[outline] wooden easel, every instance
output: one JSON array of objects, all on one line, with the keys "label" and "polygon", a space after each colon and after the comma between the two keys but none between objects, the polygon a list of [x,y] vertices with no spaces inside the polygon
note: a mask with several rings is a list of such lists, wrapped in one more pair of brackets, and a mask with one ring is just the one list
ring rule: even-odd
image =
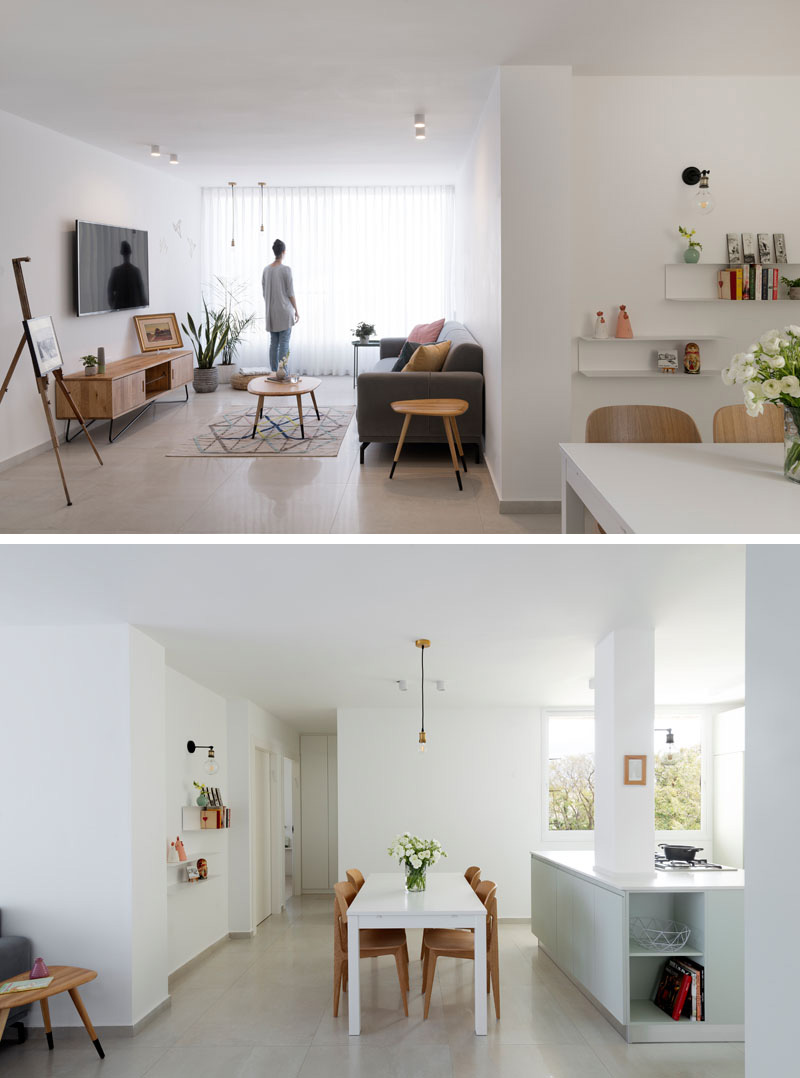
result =
[{"label": "wooden easel", "polygon": [[[49,385],[48,375],[36,375],[37,387],[40,395],[68,506],[72,504],[63,468],[53,416],[47,394]],[[21,263],[31,261],[30,257],[11,259],[24,321],[30,319],[32,315]],[[71,409],[84,431],[100,464],[103,462],[80,413],[65,383],[61,369],[57,369],[52,373]],[[5,395],[19,359],[26,345],[26,336],[24,332],[0,389],[0,404]]]}]

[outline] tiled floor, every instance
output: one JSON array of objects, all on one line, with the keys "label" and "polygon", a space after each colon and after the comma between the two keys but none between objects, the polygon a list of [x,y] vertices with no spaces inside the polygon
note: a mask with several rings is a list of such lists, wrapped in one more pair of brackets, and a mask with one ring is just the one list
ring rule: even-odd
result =
[{"label": "tiled floor", "polygon": [[101,1078],[195,1078],[199,1075],[226,1078],[519,1078],[744,1078],[744,1056],[742,1044],[627,1046],[551,962],[539,953],[526,924],[501,925],[500,944],[502,1018],[497,1022],[490,1007],[488,1037],[476,1038],[472,1029],[472,964],[454,960],[440,960],[429,1020],[423,1022],[418,933],[409,932],[412,992],[408,1020],[403,1014],[393,959],[362,960],[362,1036],[348,1037],[346,994],[338,1020],[332,1017],[332,900],[322,895],[290,899],[287,913],[267,920],[253,940],[227,942],[173,986],[172,1007],[133,1039],[105,1038],[106,1060],[100,1063],[82,1029],[56,1033],[57,1049],[50,1054],[38,1029],[25,1046],[0,1048],[0,1072],[6,1078]]},{"label": "tiled floor", "polygon": [[[245,393],[222,387],[214,394],[196,395],[190,388],[188,404],[156,406],[110,446],[105,423],[92,428],[105,466],[100,468],[83,436],[63,448],[63,458],[74,505],[66,507],[53,454],[49,451],[0,473],[0,533],[146,533],[345,533],[555,533],[561,529],[558,515],[501,515],[486,465],[469,463],[462,493],[457,489],[446,447],[408,446],[392,481],[387,480],[394,446],[370,445],[363,468],[358,462],[358,440],[354,419],[336,458],[209,460],[166,457],[169,448],[187,440],[219,412],[251,403]],[[317,395],[321,404],[355,404],[355,394],[349,377],[326,377]]]}]

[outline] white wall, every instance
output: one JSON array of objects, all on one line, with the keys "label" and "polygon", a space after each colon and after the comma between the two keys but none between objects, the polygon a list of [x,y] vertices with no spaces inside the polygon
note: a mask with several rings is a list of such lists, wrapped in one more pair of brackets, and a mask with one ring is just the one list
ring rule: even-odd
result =
[{"label": "white wall", "polygon": [[[78,318],[74,314],[72,251],[75,218],[135,227],[149,231],[150,311],[175,311],[181,320],[199,306],[199,252],[192,257],[188,239],[199,242],[199,190],[178,180],[179,169],[142,166],[0,111],[0,144],[3,148],[2,198],[0,202],[0,234],[3,243],[0,264],[0,368],[4,374],[21,335],[21,316],[10,261],[13,257],[30,256],[33,260],[24,268],[33,315],[52,314],[68,373],[80,369],[80,356],[104,346],[108,361],[139,352],[130,311]],[[0,412],[0,462],[50,442],[28,355],[24,353]],[[181,238],[172,226],[181,221]]]},{"label": "white wall", "polygon": [[530,849],[540,848],[541,806],[539,709],[434,710],[428,720],[428,752],[418,753],[419,712],[414,709],[342,709],[338,713],[339,842],[339,879],[347,868],[357,867],[363,872],[389,872],[398,867],[385,852],[394,835],[406,831],[438,839],[449,855],[434,871],[463,872],[471,863],[481,866],[482,877],[497,882],[500,917],[527,918],[530,914]]},{"label": "white wall", "polygon": [[[133,847],[131,841],[131,763],[129,627],[121,625],[0,627],[3,750],[0,754],[0,788],[3,792],[3,825],[0,831],[3,932],[31,937],[34,955],[56,964],[73,964],[98,970],[98,978],[80,990],[95,1025],[131,1025],[133,968],[131,947]],[[51,1019],[55,1026],[82,1024],[68,996],[58,996],[51,1001]],[[42,1025],[37,1005],[30,1014],[30,1025]]]},{"label": "white wall", "polygon": [[168,998],[167,968],[165,958],[168,943],[167,918],[167,868],[165,863],[164,822],[166,806],[165,671],[164,648],[132,627],[129,631],[130,647],[130,764],[132,798],[131,839],[133,874],[132,928],[131,932],[133,979],[132,1018],[135,1024]]},{"label": "white wall", "polygon": [[800,869],[793,853],[797,842],[796,770],[800,752],[800,725],[797,721],[796,649],[796,614],[800,600],[800,584],[794,574],[783,574],[779,599],[766,583],[764,560],[767,549],[773,565],[789,564],[796,555],[796,546],[754,547],[748,548],[746,567],[746,641],[747,745],[745,765],[745,845],[747,853],[747,879],[745,891],[745,959],[747,992],[745,997],[746,1073],[750,1076],[793,1074],[797,1069],[797,1024],[796,959],[798,947],[794,931],[800,882]]},{"label": "white wall", "polygon": [[[785,232],[790,260],[800,261],[800,204],[796,196],[797,150],[790,133],[795,127],[800,78],[721,78],[699,77],[578,77],[573,80],[573,127],[572,264],[574,268],[572,334],[592,334],[594,311],[604,309],[614,334],[618,304],[627,303],[635,334],[675,333],[684,343],[696,334],[729,336],[731,340],[715,346],[724,360],[768,329],[798,319],[789,303],[683,303],[664,300],[664,264],[681,261],[685,244],[677,232],[678,225],[695,228],[704,247],[697,271],[703,273],[703,264],[727,261],[725,232]],[[713,412],[721,405],[742,402],[741,388],[726,388],[716,378],[594,379],[573,375],[572,439],[583,441],[586,417],[593,408],[612,403],[650,403],[680,407],[694,416],[704,440],[711,440]],[[706,217],[690,210],[680,173],[688,164],[710,169],[717,207]],[[712,345],[700,344],[710,363]],[[578,362],[573,344],[573,368]]]},{"label": "white wall", "polygon": [[301,868],[302,889],[304,893],[325,893],[331,891],[334,883],[343,878],[338,872],[338,815],[337,736],[324,735],[301,735],[300,742],[301,785],[300,794],[301,807],[300,818],[302,838],[299,853]]},{"label": "white wall", "polygon": [[455,265],[454,270],[456,317],[469,328],[482,347],[485,383],[485,459],[498,487],[502,476],[502,378],[501,253],[500,126],[500,76],[495,80],[482,113],[468,154],[456,184],[455,211]]},{"label": "white wall", "polygon": [[744,822],[745,709],[741,707],[716,713],[713,718],[713,857],[717,862],[739,868],[744,868],[743,830]]},{"label": "white wall", "polygon": [[[166,859],[166,841],[180,834],[186,846],[188,856],[207,856],[209,876],[217,877],[200,884],[186,884],[168,895],[168,971],[172,972],[228,933],[228,841],[237,822],[233,810],[231,830],[182,831],[181,806],[195,804],[198,791],[193,788],[192,780],[219,787],[225,802],[231,793],[228,769],[227,707],[225,699],[167,666],[166,673],[166,805],[163,848]],[[208,776],[203,769],[208,750],[199,749],[193,754],[187,753],[186,744],[191,738],[197,744],[214,745],[219,770],[215,776]],[[166,868],[170,883],[185,877],[185,869],[181,866]]]}]

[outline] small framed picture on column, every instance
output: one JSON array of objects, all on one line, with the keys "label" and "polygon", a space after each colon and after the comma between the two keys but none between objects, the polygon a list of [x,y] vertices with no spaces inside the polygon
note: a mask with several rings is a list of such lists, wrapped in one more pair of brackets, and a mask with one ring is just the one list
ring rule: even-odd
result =
[{"label": "small framed picture on column", "polygon": [[646,755],[625,755],[624,760],[624,785],[646,785]]}]

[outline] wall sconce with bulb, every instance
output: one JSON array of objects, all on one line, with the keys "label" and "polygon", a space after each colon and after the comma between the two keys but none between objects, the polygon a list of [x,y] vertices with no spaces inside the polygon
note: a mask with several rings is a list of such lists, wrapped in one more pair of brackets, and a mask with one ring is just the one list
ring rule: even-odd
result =
[{"label": "wall sconce with bulb", "polygon": [[690,205],[700,213],[704,215],[711,213],[715,206],[715,199],[709,185],[710,170],[705,169],[701,170],[694,166],[689,166],[684,169],[681,175],[682,180],[687,186],[696,187],[689,196]]},{"label": "wall sconce with bulb", "polygon": [[191,755],[199,748],[203,748],[208,749],[208,755],[207,759],[203,765],[204,770],[207,774],[212,775],[216,774],[219,770],[219,766],[215,758],[214,747],[211,745],[197,745],[192,739],[187,742],[187,750]]},{"label": "wall sconce with bulb", "polygon": [[672,728],[655,728],[655,732],[666,732],[666,742],[667,750],[665,760],[666,763],[674,763],[674,746],[675,738]]}]

